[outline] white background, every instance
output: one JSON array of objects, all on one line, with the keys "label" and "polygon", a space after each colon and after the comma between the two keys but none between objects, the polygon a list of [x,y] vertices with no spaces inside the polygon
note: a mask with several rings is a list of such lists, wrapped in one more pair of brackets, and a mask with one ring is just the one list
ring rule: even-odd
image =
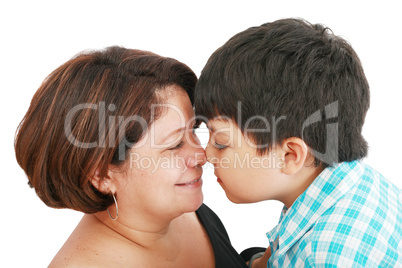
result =
[{"label": "white background", "polygon": [[[365,160],[401,188],[400,167],[402,147],[400,139],[401,123],[401,61],[401,10],[396,1],[340,1],[181,1],[112,1],[56,1],[3,1],[0,7],[1,43],[0,79],[1,109],[1,190],[0,267],[43,267],[47,265],[67,238],[81,217],[81,213],[64,209],[58,210],[46,207],[28,186],[26,177],[15,161],[13,141],[16,128],[28,108],[31,98],[45,77],[53,70],[77,53],[86,49],[98,49],[112,45],[116,45],[152,51],[161,55],[175,58],[189,65],[199,75],[210,54],[236,33],[249,27],[286,17],[302,17],[313,23],[323,23],[350,42],[360,57],[371,87],[371,105],[364,129],[364,135],[370,146],[369,157]],[[275,201],[268,201],[257,204],[237,205],[230,203],[217,183],[210,166],[206,166],[204,177],[205,202],[218,214],[225,225],[235,248],[239,251],[251,246],[267,246],[266,233],[277,223],[282,205]],[[202,134],[200,138],[205,143],[208,134]]]}]

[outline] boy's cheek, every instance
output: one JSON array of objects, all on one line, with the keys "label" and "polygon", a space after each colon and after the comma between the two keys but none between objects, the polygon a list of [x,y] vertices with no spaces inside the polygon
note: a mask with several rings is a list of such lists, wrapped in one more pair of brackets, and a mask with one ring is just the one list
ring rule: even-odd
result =
[{"label": "boy's cheek", "polygon": [[232,162],[229,158],[225,157],[224,157],[220,159],[219,164],[219,168],[222,169],[227,169],[231,168],[231,162]]}]

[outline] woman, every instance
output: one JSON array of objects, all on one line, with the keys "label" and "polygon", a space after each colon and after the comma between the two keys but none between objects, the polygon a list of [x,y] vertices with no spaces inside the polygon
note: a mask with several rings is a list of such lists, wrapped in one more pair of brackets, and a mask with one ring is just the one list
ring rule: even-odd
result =
[{"label": "woman", "polygon": [[19,127],[15,144],[17,161],[27,174],[30,184],[44,203],[51,207],[74,209],[85,213],[81,221],[52,261],[50,267],[76,266],[125,267],[245,267],[244,262],[232,247],[223,226],[215,214],[203,204],[202,185],[202,166],[205,162],[205,153],[193,131],[197,127],[192,106],[193,92],[197,77],[187,66],[173,59],[162,57],[153,53],[116,47],[111,47],[104,50],[80,54],[55,70],[43,83],[32,99],[31,105]]}]

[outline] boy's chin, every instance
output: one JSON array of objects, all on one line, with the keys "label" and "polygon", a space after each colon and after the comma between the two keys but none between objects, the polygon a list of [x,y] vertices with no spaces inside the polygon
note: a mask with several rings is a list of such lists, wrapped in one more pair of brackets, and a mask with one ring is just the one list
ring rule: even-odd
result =
[{"label": "boy's chin", "polygon": [[259,201],[245,200],[244,198],[232,195],[231,193],[225,192],[226,195],[229,200],[233,203],[237,204],[241,204],[254,203]]}]

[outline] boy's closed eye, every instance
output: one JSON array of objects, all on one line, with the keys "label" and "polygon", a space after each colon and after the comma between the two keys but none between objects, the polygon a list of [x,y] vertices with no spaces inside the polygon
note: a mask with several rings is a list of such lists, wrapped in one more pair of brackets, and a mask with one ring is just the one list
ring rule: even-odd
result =
[{"label": "boy's closed eye", "polygon": [[215,141],[213,145],[215,145],[213,146],[219,150],[222,150],[228,147],[228,145],[222,144],[219,143]]}]

